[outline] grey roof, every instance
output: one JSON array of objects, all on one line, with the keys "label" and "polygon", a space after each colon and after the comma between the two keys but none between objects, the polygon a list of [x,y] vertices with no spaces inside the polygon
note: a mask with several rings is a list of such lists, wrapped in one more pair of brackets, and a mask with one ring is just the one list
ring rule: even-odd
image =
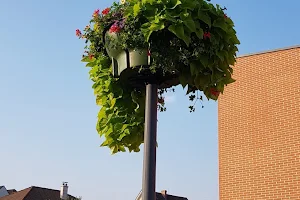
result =
[{"label": "grey roof", "polygon": [[[167,194],[167,200],[188,200],[187,198],[183,197],[176,196]],[[163,193],[156,192],[156,200],[166,200],[162,194]],[[140,192],[136,198],[136,200],[140,200],[141,199],[142,191],[140,191]]]}]

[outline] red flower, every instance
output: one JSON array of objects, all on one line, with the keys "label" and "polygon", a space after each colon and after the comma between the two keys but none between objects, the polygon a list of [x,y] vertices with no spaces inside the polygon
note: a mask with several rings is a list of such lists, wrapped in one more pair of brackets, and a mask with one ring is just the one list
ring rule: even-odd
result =
[{"label": "red flower", "polygon": [[203,35],[204,39],[211,38],[211,33],[209,32],[205,32]]},{"label": "red flower", "polygon": [[218,97],[220,93],[217,89],[216,91],[216,88],[211,88],[210,91],[210,93],[214,96]]},{"label": "red flower", "polygon": [[121,28],[116,24],[113,24],[110,28],[109,32],[112,33],[116,33],[120,32]]},{"label": "red flower", "polygon": [[147,55],[147,56],[151,56],[151,54],[150,50],[148,50]]},{"label": "red flower", "polygon": [[80,30],[78,29],[76,29],[76,36],[80,37],[82,34]]},{"label": "red flower", "polygon": [[94,11],[93,16],[94,17],[98,17],[99,15],[100,10],[98,9]]},{"label": "red flower", "polygon": [[224,13],[224,18],[227,19],[229,17],[225,14]]},{"label": "red flower", "polygon": [[103,15],[107,15],[110,11],[110,8],[107,8],[103,10],[102,13]]},{"label": "red flower", "polygon": [[94,55],[92,53],[90,56],[89,54],[89,58],[91,61],[94,57]]}]

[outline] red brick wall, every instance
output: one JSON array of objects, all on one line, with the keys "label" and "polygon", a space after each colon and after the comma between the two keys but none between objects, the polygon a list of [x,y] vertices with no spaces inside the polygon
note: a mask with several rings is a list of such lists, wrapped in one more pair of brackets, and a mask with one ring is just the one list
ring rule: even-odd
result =
[{"label": "red brick wall", "polygon": [[267,199],[278,200],[292,199],[293,200],[300,199],[300,47],[241,57],[237,59],[237,63],[234,67],[234,77],[237,81],[225,88],[224,94],[220,96],[218,105],[219,121],[219,182],[220,200],[263,200]]}]

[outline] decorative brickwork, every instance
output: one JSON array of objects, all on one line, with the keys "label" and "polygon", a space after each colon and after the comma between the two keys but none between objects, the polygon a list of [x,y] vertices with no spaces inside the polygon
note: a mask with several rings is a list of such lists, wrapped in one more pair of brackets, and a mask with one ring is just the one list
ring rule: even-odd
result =
[{"label": "decorative brickwork", "polygon": [[219,121],[219,170],[220,200],[284,200],[288,199],[295,200],[300,199],[300,47],[295,47],[273,51],[239,57],[237,63],[234,67],[234,78],[238,81],[227,86],[224,93],[219,99],[218,115]]}]

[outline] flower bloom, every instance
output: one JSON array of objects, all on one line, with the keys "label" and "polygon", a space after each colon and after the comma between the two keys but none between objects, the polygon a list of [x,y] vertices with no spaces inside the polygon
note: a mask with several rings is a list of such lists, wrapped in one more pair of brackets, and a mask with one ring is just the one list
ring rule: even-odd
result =
[{"label": "flower bloom", "polygon": [[216,91],[216,88],[211,88],[210,91],[210,93],[214,96],[218,97],[220,93],[217,89]]},{"label": "flower bloom", "polygon": [[94,11],[93,16],[94,17],[98,17],[99,15],[100,10],[98,9]]},{"label": "flower bloom", "polygon": [[76,36],[80,37],[82,34],[80,30],[78,29],[76,29]]},{"label": "flower bloom", "polygon": [[224,13],[224,18],[227,19],[229,17],[225,14]]},{"label": "flower bloom", "polygon": [[89,58],[91,61],[94,57],[94,55],[92,54],[91,55],[90,53]]},{"label": "flower bloom", "polygon": [[110,11],[110,8],[107,8],[103,10],[102,13],[103,15],[107,15]]},{"label": "flower bloom", "polygon": [[209,32],[205,32],[203,35],[204,39],[211,38],[211,33]]},{"label": "flower bloom", "polygon": [[121,28],[119,27],[117,23],[114,23],[110,28],[109,32],[112,33],[116,33],[120,32]]},{"label": "flower bloom", "polygon": [[147,56],[151,56],[151,54],[150,50],[148,50],[147,55]]}]

